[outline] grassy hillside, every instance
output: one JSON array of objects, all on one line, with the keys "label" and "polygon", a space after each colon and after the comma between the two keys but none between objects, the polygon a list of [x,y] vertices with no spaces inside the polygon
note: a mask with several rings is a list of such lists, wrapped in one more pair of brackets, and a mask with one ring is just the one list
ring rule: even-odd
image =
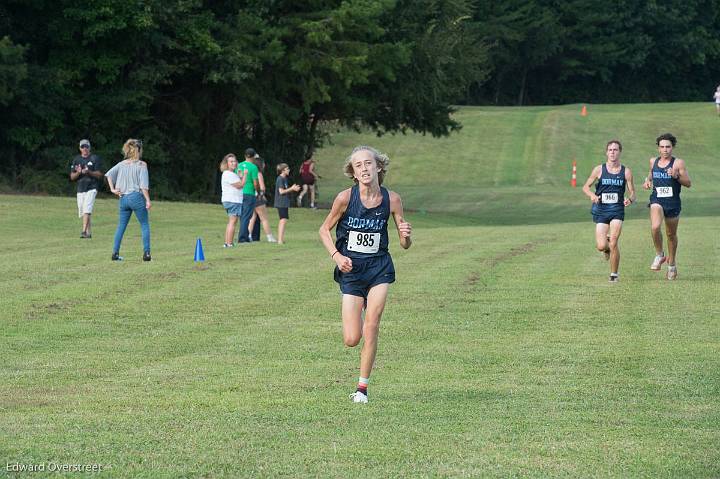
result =
[{"label": "grassy hillside", "polygon": [[[548,223],[587,220],[587,200],[579,189],[570,189],[571,165],[573,158],[577,161],[579,187],[594,166],[604,161],[604,146],[609,139],[620,139],[624,146],[622,161],[633,170],[638,188],[648,169],[648,158],[656,153],[655,137],[669,131],[679,137],[675,155],[686,160],[694,185],[685,195],[684,215],[716,215],[720,209],[720,196],[716,193],[720,180],[720,134],[720,122],[713,105],[706,103],[675,103],[670,104],[608,105],[588,105],[589,116],[580,116],[580,105],[520,108],[470,107],[459,109],[457,116],[464,126],[459,133],[440,139],[414,134],[377,137],[370,134],[336,133],[333,144],[317,152],[318,170],[323,177],[320,183],[321,201],[329,203],[337,192],[349,184],[341,173],[343,160],[355,144],[370,144],[389,154],[392,162],[387,184],[402,194],[407,207],[419,211],[442,212],[471,217],[484,224],[505,224]],[[644,216],[647,212],[638,207],[629,213],[631,217]],[[640,198],[650,196],[644,191]]]}]

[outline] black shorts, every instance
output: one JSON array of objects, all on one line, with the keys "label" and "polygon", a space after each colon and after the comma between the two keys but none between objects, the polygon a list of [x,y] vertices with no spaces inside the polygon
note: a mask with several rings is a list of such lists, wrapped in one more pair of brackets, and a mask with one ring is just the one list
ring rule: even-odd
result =
[{"label": "black shorts", "polygon": [[381,256],[372,257],[364,259],[360,258],[351,258],[353,265],[352,270],[347,273],[343,273],[336,267],[334,273],[334,280],[339,283],[341,292],[345,294],[366,298],[370,289],[378,284],[391,283],[395,282],[395,273],[393,261],[389,253]]},{"label": "black shorts", "polygon": [[594,223],[599,224],[597,223],[604,224],[609,224],[613,220],[617,220],[624,221],[624,212],[616,212],[612,213],[608,213],[592,214]]},{"label": "black shorts", "polygon": [[659,202],[660,201],[653,201],[648,204],[648,208],[652,204],[657,204],[661,206],[663,210],[664,218],[674,218],[679,216],[681,211],[681,206],[677,205],[678,206],[669,206]]},{"label": "black shorts", "polygon": [[289,208],[287,207],[277,207],[278,214],[280,219],[289,219]]}]

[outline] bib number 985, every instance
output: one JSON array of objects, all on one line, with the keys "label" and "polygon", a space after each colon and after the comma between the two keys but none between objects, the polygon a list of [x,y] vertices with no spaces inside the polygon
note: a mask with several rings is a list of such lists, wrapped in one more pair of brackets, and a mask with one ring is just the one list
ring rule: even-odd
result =
[{"label": "bib number 985", "polygon": [[348,241],[348,250],[356,252],[367,253],[374,253],[378,252],[380,243],[380,233],[369,233],[353,231],[350,231]]}]

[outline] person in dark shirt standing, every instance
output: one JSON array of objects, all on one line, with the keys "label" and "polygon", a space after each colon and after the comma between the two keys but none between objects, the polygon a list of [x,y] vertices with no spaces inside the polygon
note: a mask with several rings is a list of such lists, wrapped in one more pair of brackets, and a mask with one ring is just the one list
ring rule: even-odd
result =
[{"label": "person in dark shirt standing", "polygon": [[101,157],[91,153],[91,143],[86,139],[82,139],[79,144],[80,155],[77,155],[73,160],[70,173],[70,181],[77,181],[77,195],[78,215],[82,220],[82,230],[79,238],[91,238],[91,217],[98,189],[103,177]]}]

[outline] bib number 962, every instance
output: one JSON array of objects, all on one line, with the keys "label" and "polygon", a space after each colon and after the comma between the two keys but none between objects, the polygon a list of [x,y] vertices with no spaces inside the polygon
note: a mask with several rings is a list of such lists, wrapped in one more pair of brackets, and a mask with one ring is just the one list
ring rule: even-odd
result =
[{"label": "bib number 962", "polygon": [[367,253],[374,253],[378,252],[380,243],[380,233],[369,233],[353,231],[350,231],[348,241],[348,250],[356,252]]},{"label": "bib number 962", "polygon": [[672,187],[656,187],[657,195],[658,198],[665,198],[672,197],[673,195]]}]

